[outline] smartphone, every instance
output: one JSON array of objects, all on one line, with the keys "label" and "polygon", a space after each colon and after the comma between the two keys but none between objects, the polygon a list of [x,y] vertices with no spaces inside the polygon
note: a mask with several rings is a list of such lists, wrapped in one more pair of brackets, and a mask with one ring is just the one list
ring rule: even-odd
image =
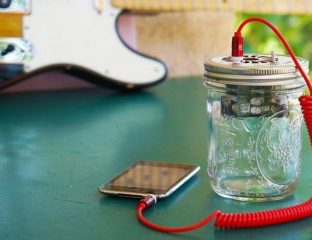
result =
[{"label": "smartphone", "polygon": [[140,198],[152,194],[158,198],[163,198],[167,197],[198,172],[201,168],[197,165],[174,163],[159,162],[153,161],[139,161],[122,172],[108,182],[102,185],[99,189],[101,193],[120,196],[121,197],[135,197]]}]

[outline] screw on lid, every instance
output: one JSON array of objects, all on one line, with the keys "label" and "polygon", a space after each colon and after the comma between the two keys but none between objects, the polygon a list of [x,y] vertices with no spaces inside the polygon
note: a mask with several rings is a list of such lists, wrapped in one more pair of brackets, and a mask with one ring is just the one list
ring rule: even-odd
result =
[{"label": "screw on lid", "polygon": [[[275,55],[272,51],[272,55],[249,54],[245,55],[241,63],[236,63],[231,60],[231,57],[213,57],[204,63],[205,70],[204,79],[210,82],[216,82],[229,84],[242,85],[264,86],[273,85],[281,85],[288,84],[291,82],[297,81],[302,78],[291,58],[289,56],[279,55]],[[308,73],[309,62],[302,58],[297,58],[304,71]]]}]

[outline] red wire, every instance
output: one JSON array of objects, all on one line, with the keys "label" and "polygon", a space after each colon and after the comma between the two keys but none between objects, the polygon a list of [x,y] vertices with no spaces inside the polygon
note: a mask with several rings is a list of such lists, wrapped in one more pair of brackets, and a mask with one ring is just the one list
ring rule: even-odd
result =
[{"label": "red wire", "polygon": [[311,145],[312,145],[312,85],[309,79],[309,78],[302,68],[297,59],[295,55],[287,41],[282,35],[276,27],[265,19],[254,17],[256,18],[249,18],[242,22],[238,28],[236,34],[239,37],[244,26],[250,22],[260,22],[266,25],[271,28],[281,41],[287,50],[288,52],[305,81],[307,86],[308,86],[310,94],[310,96],[301,96],[299,99],[302,109],[303,114],[306,124],[308,131],[309,136]]},{"label": "red wire", "polygon": [[170,227],[160,226],[153,223],[144,218],[143,214],[142,216],[142,211],[144,210],[144,206],[143,205],[139,205],[137,209],[137,216],[140,222],[150,228],[158,231],[165,232],[172,232],[170,233],[177,232],[185,232],[194,230],[203,226],[210,222],[214,217],[218,216],[221,212],[218,210],[215,211],[207,217],[205,218],[201,221],[195,224],[187,226],[181,227]]},{"label": "red wire", "polygon": [[[217,210],[196,224],[182,227],[166,227],[157,225],[145,219],[141,212],[157,202],[155,197],[148,196],[148,197],[140,201],[137,210],[137,217],[143,224],[155,230],[165,232],[184,232],[193,230],[201,227],[210,222],[216,216],[216,221],[215,225],[220,228],[240,228],[257,227],[289,222],[312,216],[312,198],[306,202],[291,207],[273,210],[263,211],[262,212],[229,214]],[[312,93],[312,86],[308,77],[300,65],[291,48],[286,40],[275,26],[266,20],[261,18],[249,18],[242,22],[235,34],[236,37],[240,38],[241,32],[245,25],[250,22],[260,22],[265,24],[271,28],[279,38],[285,47],[305,81],[309,89],[311,95]],[[302,96],[299,100],[301,104],[309,132],[312,145],[312,96]],[[237,44],[241,44],[243,42],[238,41]]]},{"label": "red wire", "polygon": [[181,227],[166,227],[157,225],[145,219],[143,215],[142,216],[142,211],[147,208],[145,203],[139,203],[137,210],[137,215],[140,222],[150,228],[158,231],[171,233],[176,232],[182,232],[191,231],[201,227],[208,223],[216,216],[215,226],[222,229],[230,229],[249,228],[260,227],[283,223],[290,222],[303,219],[312,216],[312,197],[309,200],[303,203],[293,206],[284,208],[262,211],[258,212],[240,213],[222,213],[221,211],[217,210],[207,217],[198,223],[192,225]]},{"label": "red wire", "polygon": [[237,30],[240,34],[244,26],[250,22],[260,22],[266,25],[271,28],[281,41],[287,50],[289,54],[294,62],[297,68],[301,74],[305,81],[309,89],[310,93],[311,96],[312,92],[312,85],[309,79],[309,78],[304,71],[298,61],[293,51],[287,41],[280,32],[273,24],[266,20],[262,18],[253,17],[255,18],[249,18],[243,21],[240,25]]}]

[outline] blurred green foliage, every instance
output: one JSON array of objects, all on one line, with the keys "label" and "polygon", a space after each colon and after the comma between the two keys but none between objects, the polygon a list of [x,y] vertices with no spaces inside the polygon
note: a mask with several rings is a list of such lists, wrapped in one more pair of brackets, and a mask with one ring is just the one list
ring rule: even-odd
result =
[{"label": "blurred green foliage", "polygon": [[[255,16],[264,18],[273,23],[277,27],[287,40],[291,46],[296,55],[307,59],[312,62],[312,15],[280,15],[248,14],[237,14],[237,18],[236,27],[245,19],[249,17],[255,17]],[[270,54],[272,50],[278,54],[287,54],[285,49],[271,29],[260,23],[250,23],[243,29],[243,34],[245,38],[244,47],[246,53],[266,53]]]}]

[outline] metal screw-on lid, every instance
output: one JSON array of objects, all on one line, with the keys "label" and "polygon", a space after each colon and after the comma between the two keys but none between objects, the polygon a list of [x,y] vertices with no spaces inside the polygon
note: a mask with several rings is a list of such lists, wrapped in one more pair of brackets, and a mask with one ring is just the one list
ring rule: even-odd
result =
[{"label": "metal screw-on lid", "polygon": [[[213,57],[204,63],[205,69],[204,79],[209,82],[215,82],[227,84],[259,86],[280,85],[289,84],[292,82],[298,82],[298,79],[301,79],[301,76],[290,56],[276,55],[272,51],[272,55],[249,54],[245,55],[243,59],[240,63],[233,62],[230,57]],[[298,60],[305,72],[308,73],[309,62],[302,58],[297,57]]]}]

